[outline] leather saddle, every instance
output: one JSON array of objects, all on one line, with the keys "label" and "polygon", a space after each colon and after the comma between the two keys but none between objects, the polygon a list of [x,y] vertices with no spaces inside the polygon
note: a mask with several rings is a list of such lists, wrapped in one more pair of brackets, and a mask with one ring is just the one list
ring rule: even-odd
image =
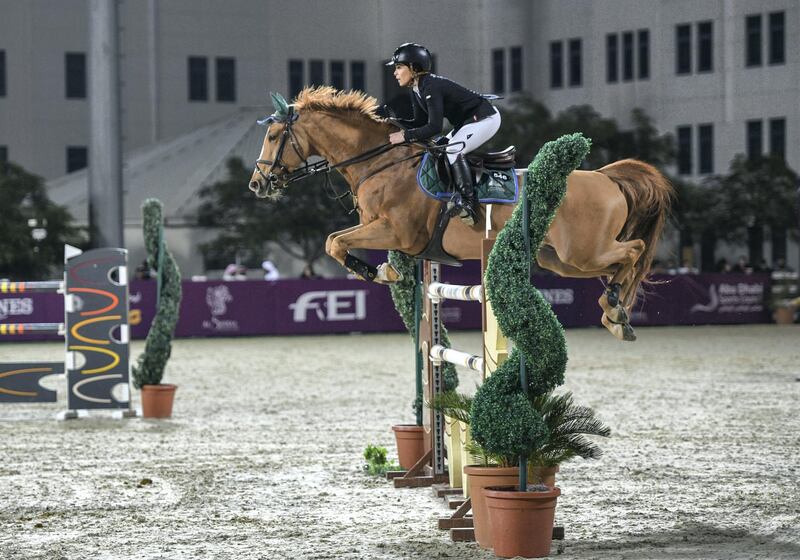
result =
[{"label": "leather saddle", "polygon": [[[475,174],[479,177],[486,169],[505,170],[515,169],[515,160],[516,150],[515,146],[510,146],[503,150],[498,152],[492,152],[477,150],[469,153],[466,157],[469,164]],[[436,165],[437,174],[444,185],[452,186],[452,179],[449,162],[443,151],[437,156]]]}]

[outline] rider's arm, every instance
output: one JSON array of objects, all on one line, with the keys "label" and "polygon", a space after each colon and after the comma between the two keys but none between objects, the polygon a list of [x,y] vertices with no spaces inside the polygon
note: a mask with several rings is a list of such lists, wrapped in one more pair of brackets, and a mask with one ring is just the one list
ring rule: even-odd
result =
[{"label": "rider's arm", "polygon": [[[422,92],[423,99],[426,104],[428,116],[428,120],[426,124],[417,128],[409,129],[404,132],[405,140],[409,142],[429,139],[442,132],[443,126],[443,97],[441,93],[433,88],[429,88]],[[414,107],[416,121],[418,116],[417,111],[419,111],[415,102]]]}]

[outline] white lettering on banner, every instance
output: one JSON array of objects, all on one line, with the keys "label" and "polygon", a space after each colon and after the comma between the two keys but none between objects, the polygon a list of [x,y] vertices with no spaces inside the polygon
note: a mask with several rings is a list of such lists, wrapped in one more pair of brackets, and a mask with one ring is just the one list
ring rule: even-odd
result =
[{"label": "white lettering on banner", "polygon": [[289,308],[293,310],[293,322],[306,322],[308,312],[313,310],[320,321],[341,321],[362,320],[366,319],[366,290],[334,290],[332,291],[312,291],[301,294],[294,303],[290,304]]},{"label": "white lettering on banner", "polygon": [[547,301],[552,305],[571,305],[574,301],[574,292],[572,288],[560,289],[555,288],[551,289],[541,289],[539,290]]},{"label": "white lettering on banner", "polygon": [[7,298],[5,299],[0,299],[0,320],[4,320],[10,316],[20,316],[24,315],[28,316],[33,314],[34,306],[32,298]]},{"label": "white lettering on banner", "polygon": [[721,283],[717,285],[713,284],[709,287],[709,302],[705,304],[695,304],[689,312],[693,313],[700,312],[737,313],[760,312],[764,310],[764,284],[758,283],[747,283],[741,282],[736,284]]},{"label": "white lettering on banner", "polygon": [[226,285],[220,285],[207,288],[206,293],[206,302],[213,316],[217,316],[224,315],[227,310],[227,304],[233,301],[233,297],[229,289]]}]

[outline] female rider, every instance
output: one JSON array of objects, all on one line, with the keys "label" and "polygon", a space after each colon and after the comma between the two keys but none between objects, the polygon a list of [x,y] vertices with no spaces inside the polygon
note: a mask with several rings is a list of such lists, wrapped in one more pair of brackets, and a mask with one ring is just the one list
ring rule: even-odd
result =
[{"label": "female rider", "polygon": [[[443,118],[447,118],[454,128],[447,136],[452,147],[447,148],[447,156],[453,172],[453,177],[461,196],[451,214],[459,213],[462,220],[471,226],[476,221],[474,177],[465,156],[493,137],[500,127],[501,119],[499,112],[485,98],[447,78],[430,73],[432,60],[429,50],[420,44],[406,43],[396,49],[387,66],[395,65],[394,76],[401,87],[409,87],[413,111],[413,120],[410,128],[390,134],[389,141],[394,144],[430,140],[442,132]],[[380,114],[387,117],[387,108],[378,109]]]}]

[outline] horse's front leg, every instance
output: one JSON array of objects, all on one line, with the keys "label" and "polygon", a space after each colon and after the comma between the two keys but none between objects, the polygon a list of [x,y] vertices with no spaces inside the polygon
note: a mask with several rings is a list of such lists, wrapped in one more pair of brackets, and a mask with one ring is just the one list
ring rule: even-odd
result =
[{"label": "horse's front leg", "polygon": [[377,268],[349,254],[349,249],[397,249],[400,242],[387,218],[380,218],[375,221],[333,234],[328,238],[329,242],[326,246],[327,253],[343,266],[359,276],[365,280],[389,284],[397,281],[402,277],[392,266],[385,263]]},{"label": "horse's front leg", "polygon": [[331,246],[335,238],[340,236],[354,231],[362,227],[362,224],[357,224],[359,225],[352,226],[343,230],[337,231],[330,234],[327,238],[325,248],[325,252],[329,255],[333,256],[331,252]]}]

